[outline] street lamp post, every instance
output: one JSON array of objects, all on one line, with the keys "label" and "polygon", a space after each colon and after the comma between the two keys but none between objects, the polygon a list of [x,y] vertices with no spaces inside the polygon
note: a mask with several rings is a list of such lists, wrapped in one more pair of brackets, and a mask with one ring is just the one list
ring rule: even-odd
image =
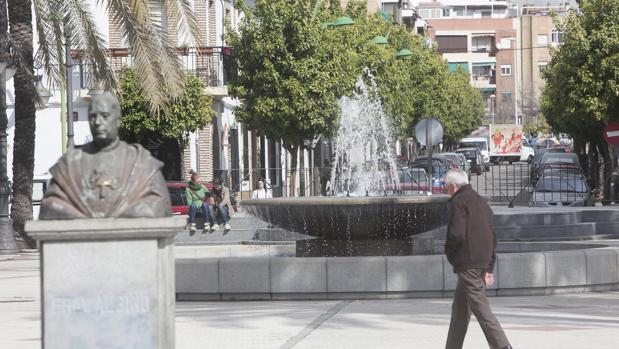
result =
[{"label": "street lamp post", "polygon": [[65,72],[66,102],[67,124],[67,149],[73,148],[74,144],[73,117],[73,100],[72,77],[73,61],[71,53],[71,32],[69,28],[69,17],[65,15],[64,21],[65,53]]},{"label": "street lamp post", "polygon": [[495,99],[497,97],[493,94],[491,95],[490,96],[490,104],[491,112],[492,122],[494,125],[495,121]]}]

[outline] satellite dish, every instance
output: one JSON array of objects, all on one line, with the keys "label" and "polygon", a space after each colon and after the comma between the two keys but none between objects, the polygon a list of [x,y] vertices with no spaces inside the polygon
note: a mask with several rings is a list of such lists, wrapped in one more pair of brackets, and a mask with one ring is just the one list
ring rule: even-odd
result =
[{"label": "satellite dish", "polygon": [[441,124],[438,120],[434,118],[429,117],[423,119],[416,124],[415,129],[415,136],[418,142],[425,146],[427,145],[427,137],[429,140],[430,146],[434,146],[442,142],[444,132],[443,128]]}]

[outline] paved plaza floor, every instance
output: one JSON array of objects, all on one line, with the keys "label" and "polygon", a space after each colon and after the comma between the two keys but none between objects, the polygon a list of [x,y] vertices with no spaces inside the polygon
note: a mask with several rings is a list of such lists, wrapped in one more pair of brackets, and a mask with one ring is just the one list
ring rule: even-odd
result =
[{"label": "paved plaza floor", "polygon": [[[413,348],[417,349],[443,348],[449,321],[451,299],[424,299],[332,301],[197,302],[177,302],[176,331],[176,349],[215,348],[219,349],[264,348],[390,348]],[[492,306],[514,348],[521,349],[553,348],[596,349],[619,349],[619,292],[602,292],[546,296],[490,298]],[[21,349],[40,348],[40,305],[38,260],[36,255],[0,256],[0,349]],[[477,322],[473,318],[464,347],[472,349],[488,348]]]}]

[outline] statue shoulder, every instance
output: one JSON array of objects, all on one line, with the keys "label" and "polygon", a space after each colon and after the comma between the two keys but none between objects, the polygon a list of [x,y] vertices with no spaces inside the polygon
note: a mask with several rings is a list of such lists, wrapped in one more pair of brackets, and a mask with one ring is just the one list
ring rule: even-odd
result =
[{"label": "statue shoulder", "polygon": [[54,165],[50,168],[50,172],[54,178],[58,176],[58,175],[73,171],[79,167],[75,165],[80,164],[82,157],[85,151],[81,148],[71,148],[66,151]]},{"label": "statue shoulder", "polygon": [[145,163],[150,165],[157,169],[163,168],[163,163],[154,157],[152,156],[151,152],[138,143],[133,143],[129,144],[123,141],[121,141],[124,145],[130,148],[136,152],[136,158],[137,162],[141,163]]}]

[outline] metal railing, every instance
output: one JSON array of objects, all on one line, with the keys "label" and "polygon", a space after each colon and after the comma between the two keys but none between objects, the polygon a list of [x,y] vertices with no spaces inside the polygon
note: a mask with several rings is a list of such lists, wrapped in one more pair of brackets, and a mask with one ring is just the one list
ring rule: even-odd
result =
[{"label": "metal railing", "polygon": [[[231,61],[233,52],[231,47],[212,46],[206,47],[180,47],[176,49],[178,55],[182,63],[183,68],[187,74],[191,74],[201,79],[207,87],[214,87],[226,85],[229,78],[233,72],[231,68]],[[133,58],[127,48],[110,48],[109,53],[110,63],[114,71],[119,75],[124,67],[131,66],[133,62]],[[88,74],[87,69],[80,74]]]},{"label": "metal railing", "polygon": [[[554,165],[539,169],[525,162],[516,163],[486,164],[479,175],[465,167],[471,186],[481,195],[489,198],[492,204],[509,206],[546,207],[590,206],[598,202],[605,204],[619,203],[619,172],[609,177],[597,189],[592,177],[602,172],[604,164],[598,164],[592,169],[581,169],[575,165]],[[255,187],[255,183],[259,178],[266,179],[267,189],[271,190],[273,197],[306,196],[329,196],[337,194],[328,188],[333,186],[325,175],[332,169],[316,167],[312,168],[301,168],[296,171],[297,191],[294,196],[289,192],[292,170],[277,168],[261,168],[249,170],[235,169],[229,172],[232,179],[238,171],[237,180],[231,180],[229,184],[232,192],[238,193],[240,198],[249,198]],[[395,186],[395,181],[386,182],[367,195],[436,195],[448,193],[443,177],[447,171],[455,166],[435,166],[431,179],[422,169],[398,168],[399,188]],[[603,200],[600,195],[604,190],[608,192]],[[345,191],[336,195],[346,195]]]}]

